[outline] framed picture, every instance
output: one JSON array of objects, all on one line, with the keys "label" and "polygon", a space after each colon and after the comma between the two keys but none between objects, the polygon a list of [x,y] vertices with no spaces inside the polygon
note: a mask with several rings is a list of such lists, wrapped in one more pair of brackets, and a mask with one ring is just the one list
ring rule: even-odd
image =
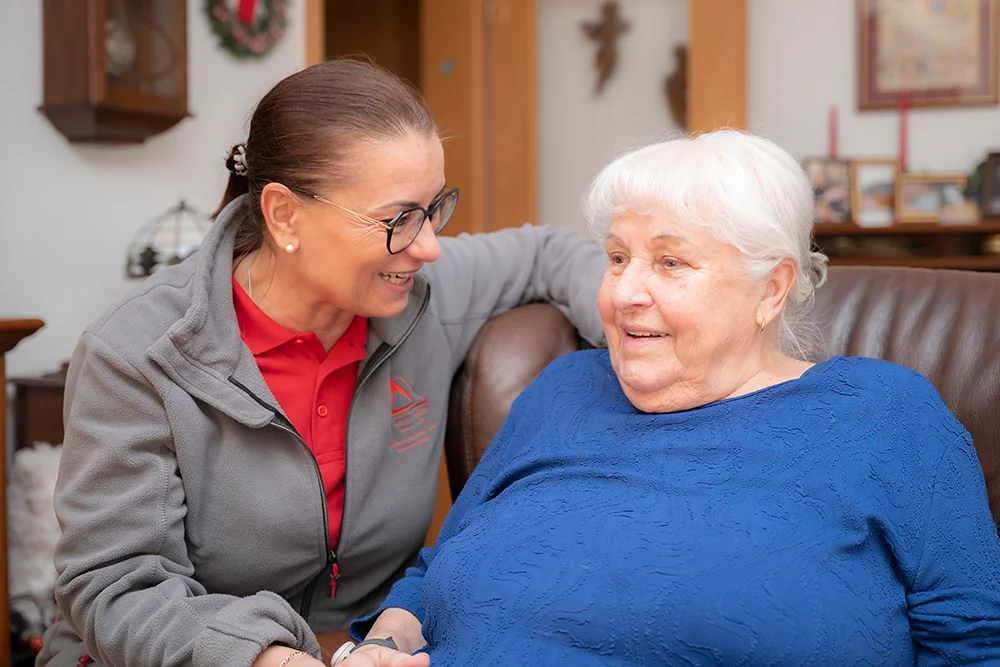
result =
[{"label": "framed picture", "polygon": [[904,95],[911,107],[980,106],[996,105],[998,101],[998,11],[1000,0],[856,0],[858,11],[858,106],[860,110],[898,108]]},{"label": "framed picture", "polygon": [[987,159],[983,176],[981,195],[981,212],[984,217],[1000,217],[1000,153],[991,153]]},{"label": "framed picture", "polygon": [[850,162],[823,158],[805,158],[802,165],[812,184],[815,198],[815,209],[814,218],[817,223],[836,223],[849,222],[851,218],[850,173]]},{"label": "framed picture", "polygon": [[898,161],[889,159],[880,160],[856,160],[851,163],[851,187],[852,207],[854,223],[862,227],[888,227],[893,225],[895,216],[894,202],[899,165]]},{"label": "framed picture", "polygon": [[896,220],[902,223],[938,223],[942,209],[947,205],[958,205],[963,204],[967,178],[961,174],[901,174],[897,180],[896,187]]}]

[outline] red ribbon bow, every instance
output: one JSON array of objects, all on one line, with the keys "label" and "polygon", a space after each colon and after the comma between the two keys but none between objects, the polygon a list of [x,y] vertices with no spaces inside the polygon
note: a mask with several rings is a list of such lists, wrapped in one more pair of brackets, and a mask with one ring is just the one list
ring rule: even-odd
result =
[{"label": "red ribbon bow", "polygon": [[248,26],[252,26],[255,13],[256,0],[239,0],[238,15],[242,22]]}]

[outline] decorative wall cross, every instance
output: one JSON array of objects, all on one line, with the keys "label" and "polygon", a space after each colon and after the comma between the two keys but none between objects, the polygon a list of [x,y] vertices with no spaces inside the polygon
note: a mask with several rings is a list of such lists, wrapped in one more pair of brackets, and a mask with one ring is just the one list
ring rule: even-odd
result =
[{"label": "decorative wall cross", "polygon": [[675,60],[675,70],[664,79],[664,91],[671,117],[677,126],[683,130],[687,130],[687,106],[688,102],[687,87],[687,69],[688,51],[686,45],[677,45],[674,50]]},{"label": "decorative wall cross", "polygon": [[609,0],[602,5],[601,12],[601,20],[596,22],[584,22],[581,26],[588,38],[598,43],[598,49],[595,61],[595,66],[598,74],[594,95],[600,95],[605,85],[615,71],[617,63],[617,41],[630,27],[629,23],[621,20],[617,1]]}]

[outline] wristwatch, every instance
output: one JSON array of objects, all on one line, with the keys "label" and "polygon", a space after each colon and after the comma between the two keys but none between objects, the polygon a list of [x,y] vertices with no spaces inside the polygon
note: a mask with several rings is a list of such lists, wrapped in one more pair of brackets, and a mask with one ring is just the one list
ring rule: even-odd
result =
[{"label": "wristwatch", "polygon": [[369,645],[376,645],[385,647],[394,650],[399,649],[391,636],[384,638],[376,638],[366,639],[356,645],[353,641],[349,641],[340,646],[331,659],[331,667],[337,665],[347,659],[349,655],[362,646]]}]

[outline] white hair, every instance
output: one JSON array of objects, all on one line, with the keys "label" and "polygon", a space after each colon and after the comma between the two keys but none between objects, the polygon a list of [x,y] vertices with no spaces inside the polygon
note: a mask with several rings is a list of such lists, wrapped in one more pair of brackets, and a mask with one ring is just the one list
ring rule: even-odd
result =
[{"label": "white hair", "polygon": [[811,250],[814,207],[813,190],[806,173],[788,153],[769,140],[740,131],[724,129],[689,138],[672,139],[630,151],[607,166],[595,177],[583,199],[583,209],[593,232],[603,240],[616,214],[627,210],[642,215],[665,215],[676,223],[703,228],[719,241],[733,245],[743,254],[749,280],[764,280],[780,262],[789,259],[795,264],[795,279],[779,319],[778,347],[785,354],[807,360],[820,344],[819,330],[808,320],[816,288],[826,280],[827,256]]}]

